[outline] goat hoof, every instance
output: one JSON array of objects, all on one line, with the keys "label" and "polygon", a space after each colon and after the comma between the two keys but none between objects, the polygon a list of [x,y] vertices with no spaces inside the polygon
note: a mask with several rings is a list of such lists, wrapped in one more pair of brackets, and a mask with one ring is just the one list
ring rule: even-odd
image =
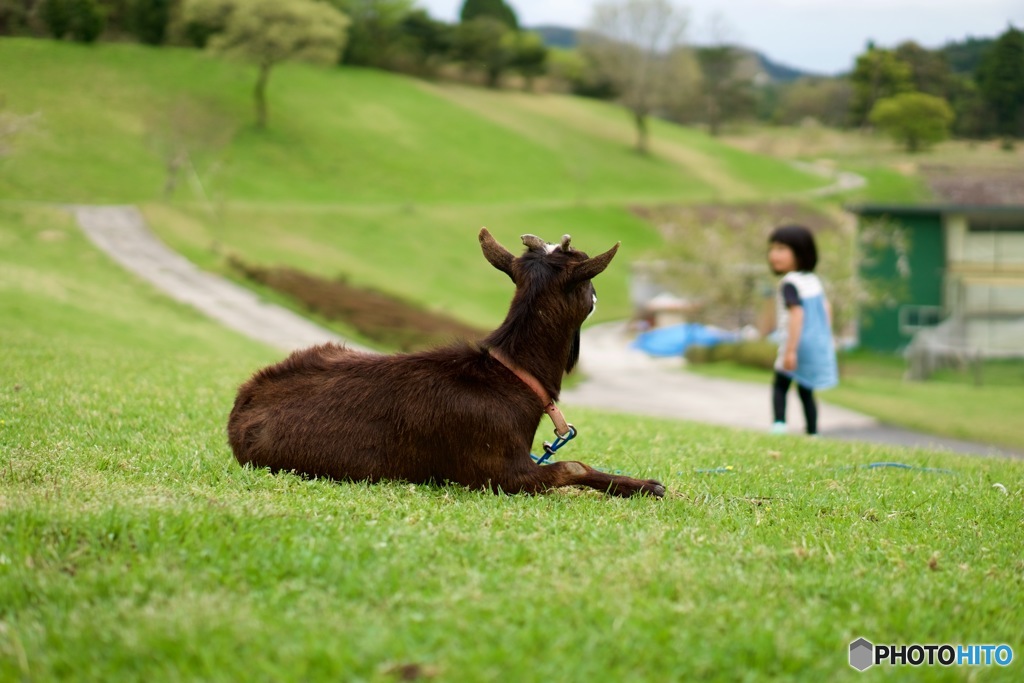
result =
[{"label": "goat hoof", "polygon": [[644,485],[640,490],[639,493],[656,497],[661,499],[665,494],[666,490],[664,486],[656,480],[647,480]]}]

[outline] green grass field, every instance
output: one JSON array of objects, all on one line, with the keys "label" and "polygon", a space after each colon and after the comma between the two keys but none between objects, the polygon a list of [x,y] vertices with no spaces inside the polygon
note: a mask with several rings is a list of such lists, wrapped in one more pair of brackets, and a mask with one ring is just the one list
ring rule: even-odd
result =
[{"label": "green grass field", "polygon": [[[286,65],[275,71],[270,85],[271,129],[255,131],[249,102],[252,68],[193,51],[110,44],[91,46],[6,38],[0,44],[1,95],[9,112],[37,115],[30,130],[15,141],[13,154],[0,163],[0,199],[91,203],[140,202],[152,226],[165,241],[208,269],[224,272],[223,252],[235,253],[255,263],[295,267],[326,276],[340,275],[482,326],[495,323],[508,296],[502,282],[486,277],[482,260],[466,250],[483,224],[510,244],[527,231],[552,239],[568,231],[584,250],[602,250],[621,239],[621,255],[605,278],[598,320],[622,318],[631,312],[627,296],[628,263],[657,253],[663,242],[656,229],[633,216],[628,207],[644,204],[791,200],[827,181],[793,169],[785,159],[803,156],[788,149],[784,130],[745,151],[693,129],[652,121],[652,157],[640,157],[631,150],[633,131],[626,112],[609,104],[564,96],[498,92],[423,82],[375,71]],[[847,152],[847,162],[870,179],[869,188],[848,199],[892,200],[922,196],[921,181],[896,171],[900,157],[862,142],[860,156]],[[172,202],[161,198],[166,150],[170,138],[188,145],[195,174],[186,167]],[[815,149],[828,154],[839,144],[818,134]],[[479,284],[478,297],[466,298],[462,291],[470,278]],[[871,166],[867,152],[883,160]]]},{"label": "green grass field", "polygon": [[[600,299],[595,320],[620,319],[631,315],[628,284],[630,259],[657,248],[662,242],[654,227],[621,208],[579,206],[466,208],[462,207],[326,207],[301,213],[302,230],[294,230],[295,210],[270,206],[255,208],[236,206],[226,208],[228,218],[218,225],[205,221],[202,209],[149,203],[143,207],[147,219],[168,244],[209,270],[224,271],[222,254],[209,248],[214,242],[254,263],[283,263],[330,278],[342,273],[352,282],[388,291],[431,309],[450,313],[483,328],[496,326],[502,320],[514,289],[506,276],[493,269],[482,256],[477,239],[479,228],[485,224],[511,251],[523,249],[519,236],[527,231],[553,239],[569,232],[576,247],[595,255],[622,241],[621,252],[596,284]],[[481,214],[489,217],[486,224],[477,220]]]},{"label": "green grass field", "polygon": [[[671,493],[663,500],[621,500],[569,489],[535,497],[498,496],[451,486],[337,484],[239,468],[226,445],[225,423],[238,383],[282,354],[239,337],[128,275],[89,244],[66,213],[30,202],[138,202],[161,237],[205,268],[221,270],[225,250],[259,263],[281,263],[382,288],[485,326],[504,313],[511,287],[480,257],[475,233],[484,223],[511,247],[522,231],[553,238],[568,231],[580,247],[594,253],[622,240],[622,254],[598,282],[600,315],[615,317],[626,311],[627,261],[660,248],[658,232],[627,211],[634,202],[756,200],[797,194],[821,183],[763,155],[734,150],[693,131],[656,123],[653,160],[631,154],[629,122],[620,110],[599,103],[430,85],[376,72],[286,67],[271,80],[271,130],[263,136],[249,128],[249,70],[187,51],[2,39],[0,92],[10,112],[39,114],[1,169],[0,215],[0,681],[101,680],[489,681],[860,680],[847,663],[847,645],[859,635],[880,643],[1007,643],[1017,651],[1011,667],[927,668],[870,672],[894,680],[1019,680],[1024,634],[1019,614],[1024,574],[1020,551],[1024,472],[1022,463],[823,440],[785,439],[684,423],[626,417],[564,406],[582,435],[559,455],[665,482]],[[210,202],[185,181],[177,201],[161,201],[160,124],[180,102],[207,125],[229,131],[223,149],[200,150],[194,158]],[[881,460],[946,471],[865,468]]]},{"label": "green grass field", "polygon": [[[654,122],[652,157],[641,157],[631,150],[633,132],[627,114],[614,106],[562,96],[483,91],[448,85],[433,85],[376,71],[284,65],[274,72],[270,87],[270,130],[260,133],[251,126],[251,68],[187,50],[149,49],[131,45],[82,46],[45,41],[8,39],[0,41],[0,68],[6,75],[0,91],[10,112],[38,115],[31,131],[17,138],[14,154],[0,165],[0,199],[98,203],[139,202],[159,236],[207,268],[222,269],[221,252],[211,253],[211,243],[258,263],[287,265],[328,276],[341,275],[479,324],[495,323],[509,294],[500,282],[482,275],[485,264],[469,250],[483,224],[514,247],[520,234],[531,232],[553,239],[570,232],[581,249],[599,252],[622,240],[622,255],[605,279],[599,315],[608,320],[629,314],[626,283],[629,262],[655,251],[662,242],[655,229],[632,216],[627,207],[641,203],[763,199],[796,195],[822,185],[822,179],[795,170],[785,162],[737,150],[698,132]],[[174,202],[161,200],[165,141],[176,137],[191,144],[196,175],[184,174]],[[462,293],[470,274],[481,285],[480,295],[470,302]]]},{"label": "green grass field", "polygon": [[[683,423],[639,419],[567,408],[582,434],[566,452],[596,466],[661,478],[672,492],[663,500],[619,500],[577,491],[506,497],[452,487],[338,484],[239,468],[225,445],[224,425],[237,383],[280,354],[246,341],[140,284],[92,248],[63,213],[39,209],[0,209],[0,303],[4,360],[0,395],[0,680],[395,680],[409,671],[434,680],[860,680],[846,662],[848,643],[860,635],[876,642],[1009,643],[1019,658],[1008,668],[890,670],[900,680],[1017,680],[1024,629],[1017,613],[1022,581],[1019,546],[1024,476],[1022,463],[825,441],[785,440]],[[871,462],[893,460],[951,472],[861,468]]]},{"label": "green grass field", "polygon": [[[250,106],[251,68],[190,50],[148,49],[131,45],[82,46],[37,40],[6,39],[0,43],[0,66],[6,74],[2,87],[8,109],[20,113],[39,112],[40,118],[33,133],[22,138],[10,173],[0,178],[0,197],[56,201],[137,202],[160,198],[163,164],[154,140],[176,130],[192,144],[224,158],[214,187],[228,202],[359,204],[443,203],[456,205],[582,201],[604,205],[635,201],[681,201],[712,197],[740,184],[755,196],[812,189],[823,182],[771,158],[737,151],[699,134],[665,126],[656,127],[657,154],[646,158],[630,151],[631,129],[625,113],[611,106],[552,95],[529,97],[513,93],[480,93],[450,86],[435,86],[377,71],[284,65],[274,72],[270,87],[271,126],[265,133],[252,128]],[[188,120],[168,121],[167,111],[183,100],[192,105],[178,112],[180,119],[198,119],[209,128],[224,128],[223,141],[188,129]]]}]

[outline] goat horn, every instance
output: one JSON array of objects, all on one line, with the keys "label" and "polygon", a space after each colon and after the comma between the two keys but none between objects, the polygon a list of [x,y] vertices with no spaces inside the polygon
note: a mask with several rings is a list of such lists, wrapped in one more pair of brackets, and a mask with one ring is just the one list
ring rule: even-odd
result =
[{"label": "goat horn", "polygon": [[563,252],[568,252],[570,249],[570,244],[571,236],[567,234],[563,235],[560,246]]},{"label": "goat horn", "polygon": [[512,264],[515,258],[506,248],[496,241],[485,227],[480,230],[479,237],[479,241],[486,259],[496,268],[505,273],[514,281],[515,281],[512,269]]},{"label": "goat horn", "polygon": [[526,234],[521,236],[523,244],[532,250],[540,251],[544,252],[548,251],[548,243],[542,239],[532,234]]}]

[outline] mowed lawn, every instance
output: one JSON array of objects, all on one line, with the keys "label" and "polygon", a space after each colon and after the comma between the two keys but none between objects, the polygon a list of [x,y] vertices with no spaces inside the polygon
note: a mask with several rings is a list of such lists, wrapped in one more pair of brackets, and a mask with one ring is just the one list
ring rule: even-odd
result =
[{"label": "mowed lawn", "polygon": [[[585,201],[603,205],[642,201],[685,201],[722,196],[737,188],[752,197],[807,191],[826,183],[821,178],[797,171],[785,162],[731,148],[700,133],[658,125],[654,156],[640,156],[631,149],[632,127],[624,109],[564,96],[491,93],[434,85],[381,71],[286,64],[274,69],[269,86],[270,125],[266,131],[254,129],[251,95],[256,69],[192,50],[109,44],[86,46],[42,40],[6,39],[0,43],[5,107],[14,114],[37,114],[32,131],[20,138],[9,172],[0,177],[0,198],[92,202],[137,202],[161,198],[167,142],[176,139],[188,147],[207,196],[226,202],[384,204],[430,203],[477,204]],[[185,180],[180,198],[203,198],[202,192]]]},{"label": "mowed lawn", "polygon": [[[0,680],[390,681],[408,676],[443,681],[861,680],[847,664],[848,643],[861,635],[877,643],[1008,643],[1017,653],[1011,666],[903,669],[886,672],[898,680],[1020,680],[1023,636],[1021,546],[1024,464],[858,444],[769,437],[690,424],[625,417],[565,407],[582,435],[559,454],[666,482],[671,493],[663,500],[621,500],[567,489],[540,496],[499,496],[452,486],[332,483],[239,468],[225,445],[224,426],[235,389],[254,369],[282,355],[240,338],[151,290],[94,250],[62,212],[0,207],[0,322]],[[878,460],[946,470],[864,468]]]},{"label": "mowed lawn", "polygon": [[141,207],[148,222],[167,244],[208,270],[234,275],[225,265],[224,250],[253,263],[287,265],[331,279],[342,275],[350,282],[388,292],[427,309],[451,314],[481,328],[495,327],[503,318],[514,289],[508,277],[493,268],[483,257],[478,240],[479,229],[485,226],[510,250],[519,254],[524,248],[519,236],[529,231],[553,242],[570,233],[574,247],[594,256],[621,242],[621,248],[609,268],[595,281],[599,299],[594,321],[625,319],[634,313],[629,296],[630,262],[656,251],[663,243],[655,227],[621,208],[577,206],[527,207],[363,207],[330,206],[302,211],[272,206],[252,207],[228,206],[224,222],[210,223],[202,209],[153,203]]},{"label": "mowed lawn", "polygon": [[[482,225],[516,248],[519,235],[532,232],[552,241],[571,233],[580,249],[597,253],[622,240],[624,249],[606,278],[598,314],[603,320],[628,316],[628,262],[656,253],[662,242],[656,228],[634,217],[629,208],[645,203],[785,199],[828,183],[771,157],[736,150],[698,131],[652,122],[652,156],[633,152],[633,126],[623,108],[562,95],[495,92],[425,82],[373,70],[284,65],[273,72],[269,93],[269,130],[254,130],[251,96],[254,68],[191,50],[106,44],[88,47],[42,40],[4,39],[0,44],[1,91],[8,112],[35,116],[0,169],[0,199],[95,203],[140,203],[153,228],[168,243],[208,269],[222,270],[225,251],[262,265],[287,265],[330,277],[340,275],[481,325],[493,323],[509,293],[499,280],[488,278],[482,258],[461,256]],[[164,200],[165,162],[176,141],[191,153],[172,200]],[[478,296],[464,296],[469,282]]]}]

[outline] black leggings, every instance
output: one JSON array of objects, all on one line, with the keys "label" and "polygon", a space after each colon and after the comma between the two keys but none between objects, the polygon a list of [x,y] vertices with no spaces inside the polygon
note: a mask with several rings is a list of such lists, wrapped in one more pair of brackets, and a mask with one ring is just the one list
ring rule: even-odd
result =
[{"label": "black leggings", "polygon": [[[777,371],[774,374],[773,395],[774,421],[785,423],[786,419],[786,396],[792,382],[792,378]],[[797,383],[798,394],[802,404],[806,423],[806,433],[811,434],[817,434],[817,408],[814,397],[813,390]]]}]

